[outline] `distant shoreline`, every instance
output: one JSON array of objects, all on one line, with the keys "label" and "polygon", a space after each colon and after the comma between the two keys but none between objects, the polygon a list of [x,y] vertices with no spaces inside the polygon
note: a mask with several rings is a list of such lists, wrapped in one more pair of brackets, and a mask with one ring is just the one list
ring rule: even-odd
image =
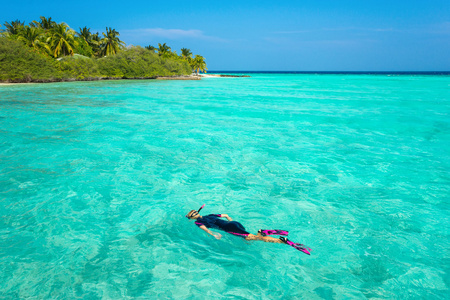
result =
[{"label": "distant shoreline", "polygon": [[210,70],[207,74],[306,74],[343,75],[450,75],[450,71],[232,71]]},{"label": "distant shoreline", "polygon": [[15,82],[0,82],[0,86],[14,85],[27,84],[52,83],[71,82],[75,82],[98,81],[107,81],[114,80],[112,81],[125,80],[200,80],[203,78],[209,78],[232,77],[251,77],[247,75],[239,75],[217,74],[200,74],[198,75],[184,75],[166,76],[148,77],[140,78],[142,77],[136,78],[112,78],[104,77],[94,78],[90,78],[82,80],[63,80],[45,81]]}]

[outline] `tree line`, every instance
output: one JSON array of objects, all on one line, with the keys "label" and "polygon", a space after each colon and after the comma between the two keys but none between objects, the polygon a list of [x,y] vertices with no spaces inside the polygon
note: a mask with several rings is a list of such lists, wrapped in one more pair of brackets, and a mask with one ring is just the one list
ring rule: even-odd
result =
[{"label": "tree line", "polygon": [[[205,72],[207,69],[204,57],[200,55],[195,55],[194,58],[190,49],[185,48],[181,48],[181,52],[180,57],[188,62],[189,64],[198,75],[200,71]],[[150,51],[157,52],[160,56],[165,57],[176,57],[177,53],[170,48],[166,43],[161,44],[159,43],[157,48],[151,45],[144,47]]]},{"label": "tree line", "polygon": [[[4,28],[0,28],[0,34],[2,37],[20,42],[34,52],[42,56],[46,56],[59,60],[64,60],[69,57],[78,56],[94,59],[101,59],[107,57],[114,56],[122,52],[127,52],[139,53],[142,55],[148,55],[139,49],[139,46],[126,47],[126,44],[119,39],[120,33],[111,27],[106,27],[105,32],[100,33],[92,33],[90,29],[86,27],[80,28],[78,32],[72,29],[65,23],[58,23],[49,18],[41,16],[39,21],[33,21],[27,24],[18,20],[4,23]],[[184,66],[175,68],[173,62],[177,61],[178,65],[187,64],[193,73],[206,72],[207,69],[204,57],[200,55],[193,55],[190,49],[182,48],[180,56],[165,43],[157,45],[159,47],[148,46],[144,49],[159,57],[159,60],[155,58],[162,66],[170,65],[172,69],[170,73],[176,73],[176,68],[184,70]],[[168,75],[165,70],[161,76]],[[152,71],[151,74],[156,73]]]}]

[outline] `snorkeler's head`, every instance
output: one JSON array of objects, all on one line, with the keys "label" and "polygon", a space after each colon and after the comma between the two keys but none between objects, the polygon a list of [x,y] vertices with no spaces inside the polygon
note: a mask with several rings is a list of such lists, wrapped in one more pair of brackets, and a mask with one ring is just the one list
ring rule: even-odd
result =
[{"label": "snorkeler's head", "polygon": [[189,219],[190,219],[194,218],[199,215],[199,212],[203,209],[205,205],[203,205],[197,210],[192,210],[185,216]]},{"label": "snorkeler's head", "polygon": [[198,215],[199,214],[198,211],[194,210],[192,210],[185,216],[189,219],[190,219]]}]

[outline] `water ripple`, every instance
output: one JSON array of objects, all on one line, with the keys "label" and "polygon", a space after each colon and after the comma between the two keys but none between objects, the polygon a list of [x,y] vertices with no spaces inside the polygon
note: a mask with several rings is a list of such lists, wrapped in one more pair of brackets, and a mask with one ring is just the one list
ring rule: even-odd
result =
[{"label": "water ripple", "polygon": [[[445,76],[295,75],[258,74],[246,79],[227,78],[198,81],[124,81],[41,84],[0,87],[0,268],[0,293],[5,299],[28,298],[157,298],[170,299],[207,297],[252,299],[343,298],[445,298],[449,291],[448,277],[450,166],[449,78]],[[292,240],[304,243],[313,249],[311,257],[279,244],[251,243],[225,234],[221,240],[213,239],[183,217],[188,210],[197,208],[205,202],[205,213],[228,213],[253,232],[261,228],[289,229]]]}]

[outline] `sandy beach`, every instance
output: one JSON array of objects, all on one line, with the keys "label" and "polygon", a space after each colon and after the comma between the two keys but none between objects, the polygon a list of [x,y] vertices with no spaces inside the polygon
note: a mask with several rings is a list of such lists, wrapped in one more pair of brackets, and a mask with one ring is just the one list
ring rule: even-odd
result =
[{"label": "sandy beach", "polygon": [[[54,81],[44,82],[45,83],[58,82],[64,82],[85,81],[92,81],[115,80],[141,80],[145,79],[150,80],[200,80],[203,78],[211,78],[234,77],[238,78],[239,77],[251,77],[247,75],[237,75],[215,74],[202,74],[196,75],[192,75],[172,76],[164,76],[153,78],[129,78],[125,79],[121,78],[119,79],[113,78],[115,79],[109,78],[100,78],[93,80],[72,80],[58,81]],[[40,82],[26,82],[14,83],[0,82],[0,86],[16,85],[23,84],[44,83]]]},{"label": "sandy beach", "polygon": [[27,83],[8,83],[0,82],[0,86],[16,85],[23,84],[29,84]]}]

